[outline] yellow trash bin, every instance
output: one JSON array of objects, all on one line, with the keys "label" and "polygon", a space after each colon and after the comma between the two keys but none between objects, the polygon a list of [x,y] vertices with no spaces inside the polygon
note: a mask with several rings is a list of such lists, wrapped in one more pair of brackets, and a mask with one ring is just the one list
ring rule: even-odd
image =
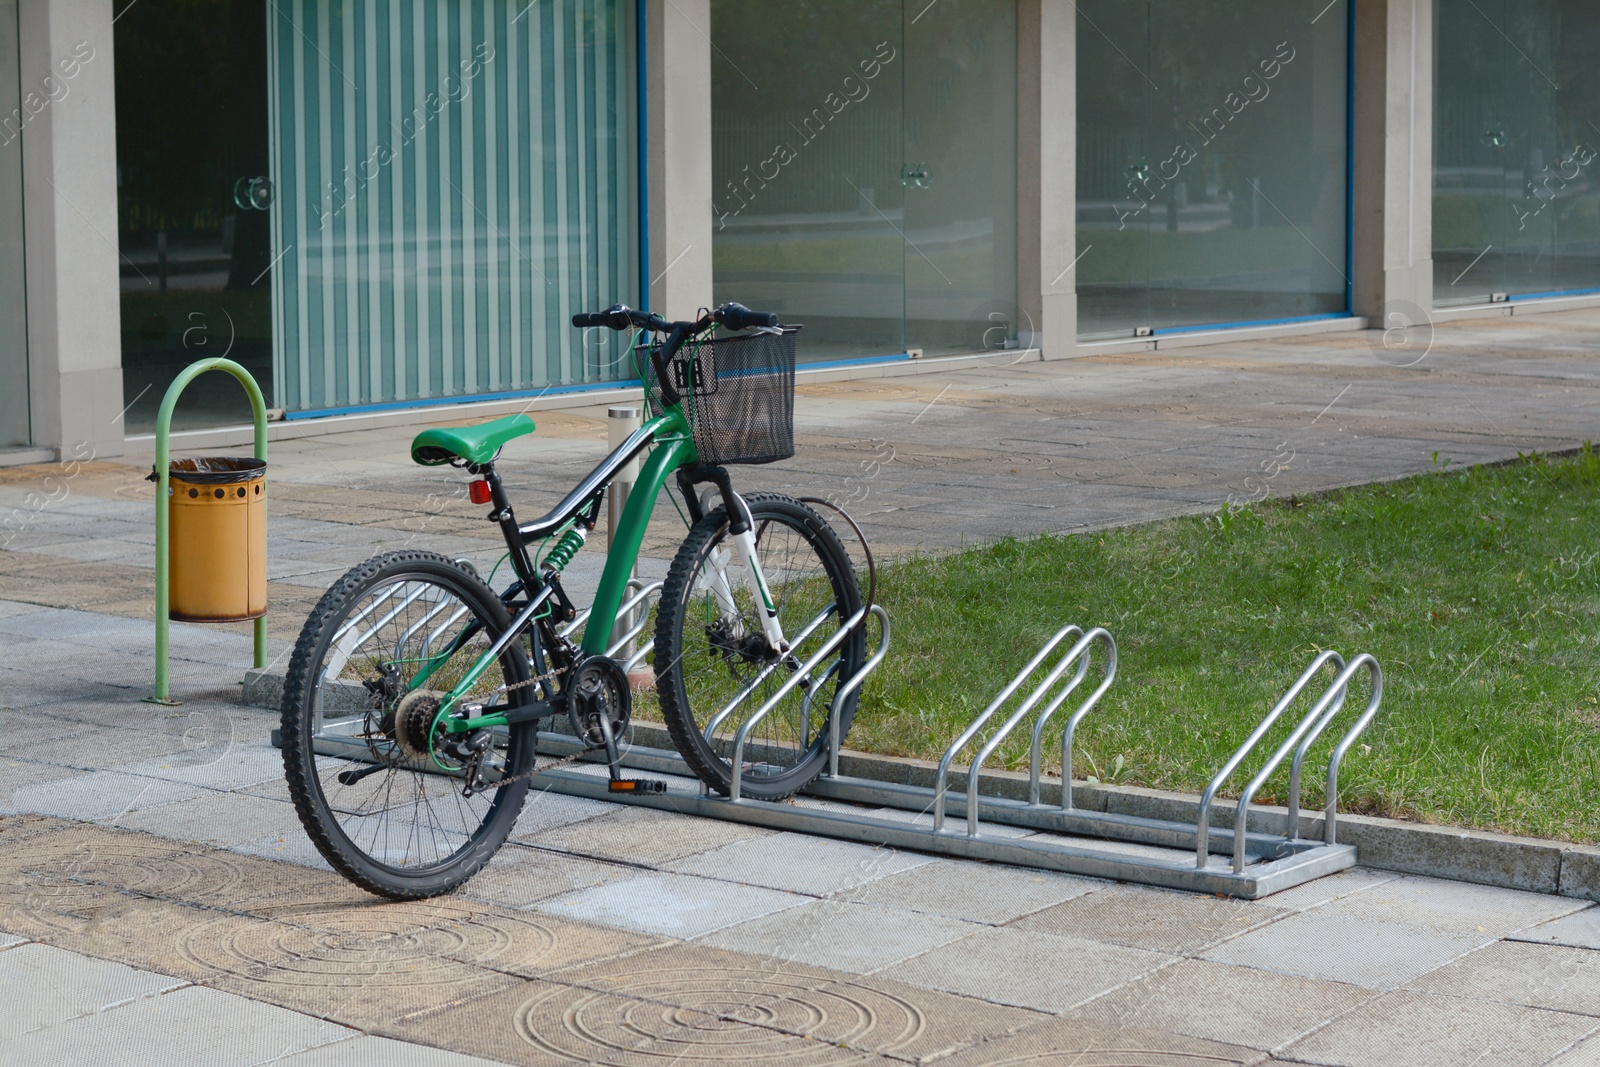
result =
[{"label": "yellow trash bin", "polygon": [[169,470],[170,560],[169,618],[193,622],[229,622],[260,618],[266,611],[266,520],[265,461],[243,457],[204,457],[172,460]]}]

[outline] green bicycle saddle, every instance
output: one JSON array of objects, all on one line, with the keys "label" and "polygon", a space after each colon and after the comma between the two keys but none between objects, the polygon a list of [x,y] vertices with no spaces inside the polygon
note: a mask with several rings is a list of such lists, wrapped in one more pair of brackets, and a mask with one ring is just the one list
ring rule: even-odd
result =
[{"label": "green bicycle saddle", "polygon": [[528,415],[520,413],[478,424],[460,427],[432,427],[418,434],[411,444],[411,456],[414,462],[424,465],[439,465],[458,458],[473,464],[487,464],[507,441],[535,431],[535,423]]}]

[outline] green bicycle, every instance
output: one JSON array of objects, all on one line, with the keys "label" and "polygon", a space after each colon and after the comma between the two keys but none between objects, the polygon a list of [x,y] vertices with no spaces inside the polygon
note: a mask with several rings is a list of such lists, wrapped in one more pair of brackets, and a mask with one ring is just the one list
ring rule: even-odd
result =
[{"label": "green bicycle", "polygon": [[[289,791],[310,839],[333,867],[370,892],[402,900],[454,890],[488,862],[515,824],[534,777],[536,732],[540,721],[559,716],[590,749],[605,751],[614,792],[664,791],[664,782],[622,777],[618,742],[631,721],[633,697],[616,639],[619,617],[641,609],[630,578],[656,499],[674,474],[691,526],[660,590],[652,652],[660,716],[687,765],[713,790],[766,801],[787,798],[823,772],[831,730],[843,737],[855,712],[857,691],[847,684],[865,660],[865,612],[851,559],[829,524],[806,502],[774,493],[736,494],[725,466],[792,456],[795,327],[778,327],[777,317],[729,303],[688,323],[624,308],[573,316],[573,326],[642,331],[634,349],[651,416],[542,518],[519,523],[494,463],[504,444],[535,429],[527,414],[418,434],[410,449],[416,463],[464,467],[473,478],[468,494],[502,530],[515,580],[498,595],[467,562],[424,551],[387,552],[354,567],[329,588],[309,616],[295,645],[285,686],[280,735]],[[593,603],[584,619],[562,586],[562,573],[597,523],[607,488],[626,465],[647,454],[618,525]],[[736,734],[764,711],[744,740],[739,767],[732,765]]]}]

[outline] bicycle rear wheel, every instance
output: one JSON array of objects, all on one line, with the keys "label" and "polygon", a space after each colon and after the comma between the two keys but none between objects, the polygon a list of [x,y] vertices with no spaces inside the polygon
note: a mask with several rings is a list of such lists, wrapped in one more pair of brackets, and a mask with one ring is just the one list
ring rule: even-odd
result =
[{"label": "bicycle rear wheel", "polygon": [[[660,598],[654,655],[658,694],[667,728],[685,760],[710,788],[726,794],[731,789],[734,740],[739,729],[862,604],[853,565],[832,529],[815,511],[795,499],[777,494],[752,494],[745,499],[753,519],[758,557],[786,639],[796,643],[789,656],[779,656],[768,647],[762,633],[757,597],[750,576],[731,564],[733,547],[724,508],[717,508],[694,525],[672,564]],[[749,735],[742,760],[740,794],[755,799],[783,799],[821,774],[827,759],[828,720],[840,685],[860,669],[865,653],[864,629],[859,629],[811,674],[811,684],[792,688]],[[847,731],[855,709],[854,692],[838,707],[840,737]],[[706,730],[730,703],[734,708],[706,737]],[[821,619],[808,637],[795,641],[808,624]]]},{"label": "bicycle rear wheel", "polygon": [[[447,735],[434,723],[441,700],[511,623],[504,605],[476,575],[449,558],[428,552],[406,551],[382,554],[350,570],[326,592],[308,618],[292,655],[282,707],[281,737],[288,788],[304,827],[320,853],[347,878],[371,892],[400,900],[443,894],[460,885],[485,864],[507,837],[524,802],[535,755],[535,728],[531,722],[474,734]],[[511,642],[473,686],[464,703],[483,704],[485,712],[531,702],[530,669],[520,642]],[[489,783],[480,791],[466,791],[467,777],[476,766]]]}]

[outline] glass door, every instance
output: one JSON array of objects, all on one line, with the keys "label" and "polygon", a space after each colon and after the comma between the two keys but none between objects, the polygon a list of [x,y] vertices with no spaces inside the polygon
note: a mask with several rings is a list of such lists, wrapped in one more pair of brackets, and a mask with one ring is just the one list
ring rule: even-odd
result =
[{"label": "glass door", "polygon": [[947,0],[935,6],[913,0],[904,6],[904,158],[898,180],[904,196],[903,241],[906,345],[927,355],[966,353],[1015,346],[1019,331],[1031,332],[1036,327],[1021,321],[1016,302],[1016,13],[1014,0]]}]

